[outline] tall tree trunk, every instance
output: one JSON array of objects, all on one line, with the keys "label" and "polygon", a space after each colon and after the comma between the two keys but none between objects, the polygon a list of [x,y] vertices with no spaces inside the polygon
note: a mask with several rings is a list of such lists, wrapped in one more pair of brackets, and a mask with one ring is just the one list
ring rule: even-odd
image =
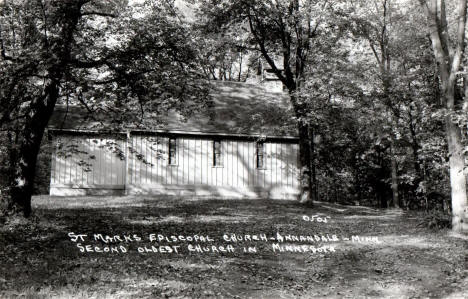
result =
[{"label": "tall tree trunk", "polygon": [[461,131],[457,124],[453,123],[449,115],[445,117],[446,128],[446,132],[450,158],[449,159],[451,193],[452,213],[452,230],[459,232],[468,232],[468,222],[467,224],[468,216],[467,198],[466,187],[466,177],[464,173],[464,164],[463,146],[461,140]]},{"label": "tall tree trunk", "polygon": [[[18,167],[12,177],[15,180],[10,183],[10,190],[8,196],[5,198],[6,202],[6,208],[7,214],[21,214],[25,217],[29,217],[31,213],[31,199],[33,191],[36,165],[36,159],[31,157],[35,155],[32,151],[27,153],[20,151],[17,157],[19,159],[17,163]],[[38,146],[30,144],[29,149],[38,152],[40,145]]]},{"label": "tall tree trunk", "polygon": [[[306,104],[298,100],[297,91],[301,92],[301,87],[304,80],[305,63],[307,62],[307,53],[311,45],[310,40],[313,36],[310,26],[306,29],[302,28],[302,21],[299,23],[300,11],[300,6],[298,0],[293,0],[289,2],[287,13],[284,20],[282,16],[279,21],[279,25],[281,32],[281,48],[282,68],[275,61],[274,55],[268,51],[268,34],[258,15],[255,5],[247,5],[247,18],[250,30],[256,42],[263,57],[277,77],[284,85],[288,90],[291,102],[298,120],[299,146],[299,159],[298,164],[299,170],[300,190],[299,199],[301,203],[305,203],[311,205],[313,201],[312,181],[310,141],[311,141],[309,130],[310,125],[306,122],[308,109]],[[295,20],[294,29],[290,26],[291,20]],[[297,44],[293,45],[294,35],[297,40]],[[306,20],[310,24],[310,19]],[[294,60],[292,56],[296,56]]]},{"label": "tall tree trunk", "polygon": [[20,145],[16,148],[12,149],[14,160],[10,161],[13,167],[9,176],[9,183],[10,189],[8,195],[4,197],[3,209],[2,213],[9,215],[21,214],[25,217],[29,217],[31,213],[31,198],[33,194],[37,160],[43,136],[49,120],[53,112],[58,96],[58,82],[52,81],[44,90],[43,95],[31,104],[32,117],[27,120],[22,132],[18,132]]},{"label": "tall tree trunk", "polygon": [[[37,73],[31,73],[29,78],[37,78],[38,74],[44,76],[41,94],[24,103],[24,107],[20,107],[22,119],[18,120],[15,144],[11,144],[12,167],[9,176],[9,195],[2,197],[2,208],[6,214],[16,214],[21,213],[28,218],[31,212],[31,198],[33,191],[37,159],[40,147],[47,124],[53,113],[59,94],[59,86],[70,66],[72,49],[74,42],[74,33],[83,14],[81,10],[83,6],[90,2],[85,0],[69,0],[65,1],[54,1],[53,9],[46,11],[51,14],[47,19],[54,20],[54,24],[47,24],[45,7],[40,4],[44,18],[38,22],[45,30],[45,37],[36,33],[25,36],[31,39],[31,44],[37,52],[37,59],[44,64]],[[47,28],[54,28],[49,35]],[[32,19],[32,26],[37,23]]]},{"label": "tall tree trunk", "polygon": [[452,44],[449,39],[448,25],[446,13],[445,0],[419,0],[421,5],[425,12],[429,26],[428,27],[438,71],[440,77],[441,93],[447,110],[447,114],[445,119],[447,142],[448,143],[452,210],[452,230],[459,232],[468,232],[467,220],[468,222],[466,178],[463,171],[464,165],[463,146],[461,140],[461,131],[457,124],[453,123],[451,119],[452,114],[459,111],[457,105],[455,105],[455,88],[458,74],[463,58],[466,44],[465,37],[467,10],[467,0],[458,0],[456,10],[456,22],[457,26],[455,37]]}]

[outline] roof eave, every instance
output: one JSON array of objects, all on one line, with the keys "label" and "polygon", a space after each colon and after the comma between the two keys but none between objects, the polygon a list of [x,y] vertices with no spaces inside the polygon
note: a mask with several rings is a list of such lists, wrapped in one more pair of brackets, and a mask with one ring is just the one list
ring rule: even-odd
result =
[{"label": "roof eave", "polygon": [[244,139],[267,140],[281,140],[293,142],[298,142],[299,138],[296,136],[285,135],[287,136],[273,135],[267,135],[259,133],[247,134],[241,134],[217,132],[171,130],[152,130],[134,129],[130,129],[123,131],[97,130],[75,129],[66,129],[48,128],[49,132],[53,134],[62,133],[62,134],[85,135],[125,135],[129,133],[131,134],[146,135],[167,135],[180,136],[203,137],[210,138],[233,139]]}]

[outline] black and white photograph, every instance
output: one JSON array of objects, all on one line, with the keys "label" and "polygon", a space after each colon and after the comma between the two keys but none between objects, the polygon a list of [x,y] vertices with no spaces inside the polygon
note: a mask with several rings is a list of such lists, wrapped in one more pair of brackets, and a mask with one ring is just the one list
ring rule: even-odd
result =
[{"label": "black and white photograph", "polygon": [[0,298],[253,298],[412,298],[468,299],[468,59],[467,0],[0,0]]}]

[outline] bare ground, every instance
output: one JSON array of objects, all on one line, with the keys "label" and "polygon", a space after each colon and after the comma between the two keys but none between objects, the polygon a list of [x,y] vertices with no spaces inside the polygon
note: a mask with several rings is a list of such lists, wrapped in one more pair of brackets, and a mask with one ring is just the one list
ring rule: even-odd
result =
[{"label": "bare ground", "polygon": [[[395,210],[387,210],[319,203],[313,208],[306,208],[294,202],[263,200],[228,200],[150,197],[93,197],[59,198],[45,196],[33,198],[34,214],[30,221],[13,221],[0,227],[0,297],[43,298],[289,298],[468,298],[468,238],[445,231],[433,231],[417,225],[422,221],[418,215]],[[177,236],[210,235],[214,242],[148,242],[150,233]],[[273,249],[274,242],[283,245],[332,246],[336,252],[279,252]],[[338,241],[275,241],[278,232],[282,235],[309,236],[337,236]],[[127,249],[126,253],[79,252],[78,242],[92,247],[123,246]],[[266,234],[268,241],[226,242],[223,235],[233,233],[240,235]],[[188,244],[207,246],[233,246],[235,252],[189,252]],[[179,246],[178,253],[138,253],[138,247]],[[93,240],[96,233],[112,236],[118,235],[123,241],[105,242]],[[85,241],[72,242],[69,232],[87,234]],[[303,220],[314,215],[329,216],[327,223]],[[142,241],[124,242],[123,237],[135,235],[142,237]],[[358,242],[351,236],[378,237]],[[257,253],[245,253],[243,247],[256,247]]]}]

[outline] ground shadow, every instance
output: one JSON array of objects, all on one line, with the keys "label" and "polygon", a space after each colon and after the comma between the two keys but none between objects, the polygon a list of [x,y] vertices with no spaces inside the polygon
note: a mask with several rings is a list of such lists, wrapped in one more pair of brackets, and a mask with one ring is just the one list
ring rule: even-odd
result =
[{"label": "ground shadow", "polygon": [[[464,259],[468,248],[465,240],[456,240],[441,232],[433,232],[415,227],[418,219],[403,213],[318,203],[312,210],[290,201],[254,200],[216,200],[188,198],[143,197],[121,197],[35,198],[35,219],[27,223],[11,224],[0,231],[1,270],[0,283],[3,296],[10,296],[107,297],[238,297],[242,298],[315,297],[373,297],[377,298],[438,297],[456,291],[465,269]],[[278,233],[299,235],[378,236],[381,242],[377,244],[339,241],[335,244],[336,252],[329,254],[306,252],[276,252],[272,250],[272,239],[265,242],[246,240],[228,243],[223,240],[224,234],[242,237],[263,234],[269,237]],[[169,236],[210,236],[216,240],[208,245],[234,245],[236,252],[195,253],[187,250],[187,242],[113,242],[93,241],[94,234],[114,236],[139,236],[146,239],[151,234]],[[128,253],[82,253],[68,236],[69,232],[87,234],[91,240],[87,244],[100,247],[125,245]],[[180,245],[180,253],[139,253],[137,248],[144,245],[167,246]],[[328,223],[304,222],[304,216],[330,216]],[[256,247],[257,253],[243,253],[243,247]],[[318,247],[326,242],[308,244]]]}]

